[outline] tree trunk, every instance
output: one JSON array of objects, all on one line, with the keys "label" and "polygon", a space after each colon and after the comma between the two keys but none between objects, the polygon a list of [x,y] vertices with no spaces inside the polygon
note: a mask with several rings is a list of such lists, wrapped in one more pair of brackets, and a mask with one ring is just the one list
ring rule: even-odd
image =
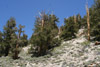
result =
[{"label": "tree trunk", "polygon": [[17,43],[16,47],[13,59],[18,59],[18,45]]},{"label": "tree trunk", "polygon": [[8,56],[10,47],[8,46],[7,45],[5,52],[5,56]]},{"label": "tree trunk", "polygon": [[41,32],[43,30],[44,24],[44,20],[42,18],[42,22],[41,25],[42,23]]},{"label": "tree trunk", "polygon": [[76,16],[74,14],[74,23],[76,23]]},{"label": "tree trunk", "polygon": [[14,59],[18,59],[19,58],[18,55],[19,51],[18,50],[19,45],[18,40],[20,39],[20,35],[21,33],[20,31],[17,38],[17,42],[14,55]]},{"label": "tree trunk", "polygon": [[90,40],[90,25],[89,16],[89,12],[88,5],[86,5],[87,16],[87,20],[88,32],[88,40]]}]

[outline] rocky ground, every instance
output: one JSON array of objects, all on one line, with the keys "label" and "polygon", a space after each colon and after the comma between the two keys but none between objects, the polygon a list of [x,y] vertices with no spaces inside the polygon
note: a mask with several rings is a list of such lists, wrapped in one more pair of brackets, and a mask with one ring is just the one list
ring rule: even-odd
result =
[{"label": "rocky ground", "polygon": [[[93,42],[91,42],[87,41],[84,35],[81,36],[77,35],[78,36],[80,37],[77,37],[77,38],[67,41],[63,41],[61,45],[61,46],[54,48],[53,52],[52,50],[52,55],[48,55],[50,54],[44,56],[38,57],[31,57],[31,55],[29,54],[27,54],[27,49],[28,51],[29,46],[24,48],[23,49],[20,54],[19,56],[21,57],[20,59],[16,60],[14,60],[9,57],[1,57],[0,60],[0,67],[90,67],[88,66],[93,67],[100,67],[100,45],[95,46]],[[81,32],[83,31],[81,30],[80,30]]]}]

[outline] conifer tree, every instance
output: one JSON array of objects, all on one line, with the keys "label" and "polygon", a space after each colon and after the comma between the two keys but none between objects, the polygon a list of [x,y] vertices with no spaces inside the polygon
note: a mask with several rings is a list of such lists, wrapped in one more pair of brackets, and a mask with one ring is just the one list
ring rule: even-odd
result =
[{"label": "conifer tree", "polygon": [[[26,26],[19,25],[19,28],[16,28],[16,29],[18,33],[19,34],[13,35],[12,36],[12,40],[11,38],[12,44],[12,49],[11,47],[12,51],[11,49],[12,53],[13,59],[18,59],[20,57],[18,55],[20,51],[19,48],[25,46],[26,45],[28,41],[27,40],[27,35],[23,34],[23,36],[20,35],[25,31],[21,30]],[[26,39],[23,39],[24,38]]]},{"label": "conifer tree", "polygon": [[[43,13],[45,12],[41,13],[41,16],[36,18],[35,27],[34,32],[31,38],[31,41],[32,47],[35,47],[34,51],[35,49],[34,54],[37,56],[41,56],[46,54],[48,50],[58,45],[59,45],[60,40],[59,42],[57,38],[55,38],[58,34],[58,28],[56,22],[58,22],[58,17],[57,19],[55,15],[44,14],[46,13]],[[31,51],[33,51],[32,49]]]},{"label": "conifer tree", "polygon": [[[21,25],[20,24],[18,29],[16,26],[16,22],[14,18],[10,18],[7,22],[7,23],[4,27],[3,33],[0,32],[0,56],[5,55],[6,56],[8,56],[9,55],[13,57],[13,59],[18,59],[19,58],[18,55],[20,51],[19,48],[24,46],[27,45],[28,41],[27,39],[27,35],[25,34],[24,33],[22,37],[21,35],[24,31],[21,29],[25,27]],[[18,32],[18,36],[17,34]],[[1,54],[2,52],[2,55]]]},{"label": "conifer tree", "polygon": [[90,22],[91,26],[91,36],[95,37],[94,38],[94,40],[100,41],[100,0],[93,0],[95,1],[94,4],[94,6],[93,4],[89,11],[90,13],[90,20],[91,24]]},{"label": "conifer tree", "polygon": [[0,55],[1,57],[4,53],[4,49],[3,38],[2,39],[3,35],[1,31],[0,32]]},{"label": "conifer tree", "polygon": [[76,23],[78,27],[78,29],[79,29],[83,27],[82,24],[82,19],[80,14],[77,14],[76,17],[77,22],[76,20],[77,23]]},{"label": "conifer tree", "polygon": [[[16,44],[15,42],[15,47],[13,47],[14,49],[14,54],[13,58],[16,59],[18,59],[18,53],[19,53],[18,49],[21,43],[20,37],[21,39],[22,28],[24,28],[24,26],[20,25],[19,24],[19,29],[16,30],[18,30],[18,34],[16,40],[17,38]],[[13,39],[13,38],[12,37],[12,39]],[[15,38],[14,37],[14,39],[15,39]]]},{"label": "conifer tree", "polygon": [[11,36],[14,35],[15,35],[16,29],[15,31],[16,23],[14,18],[10,18],[7,22],[6,26],[4,26],[4,33],[3,31],[4,36],[5,48],[5,56],[8,56],[11,46]]},{"label": "conifer tree", "polygon": [[78,26],[79,26],[76,20],[76,17],[72,16],[73,17],[70,17],[66,19],[64,19],[65,26],[64,24],[63,29],[63,30],[60,36],[62,38],[60,39],[69,40],[76,37],[75,32],[76,34],[79,28]]}]

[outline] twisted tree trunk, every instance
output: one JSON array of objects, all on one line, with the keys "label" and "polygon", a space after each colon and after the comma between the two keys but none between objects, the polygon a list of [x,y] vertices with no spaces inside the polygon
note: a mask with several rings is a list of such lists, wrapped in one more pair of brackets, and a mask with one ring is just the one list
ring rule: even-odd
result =
[{"label": "twisted tree trunk", "polygon": [[18,50],[19,44],[18,40],[19,41],[21,33],[21,28],[18,34],[17,41],[17,42],[14,55],[14,59],[18,59],[19,58],[18,55],[19,51]]}]

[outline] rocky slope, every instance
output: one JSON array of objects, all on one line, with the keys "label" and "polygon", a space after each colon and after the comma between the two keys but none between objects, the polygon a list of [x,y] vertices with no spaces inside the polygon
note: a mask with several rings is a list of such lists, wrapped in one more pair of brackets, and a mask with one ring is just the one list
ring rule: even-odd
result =
[{"label": "rocky slope", "polygon": [[[100,67],[100,45],[96,46],[95,46],[93,42],[91,42],[87,41],[84,35],[81,36],[77,35],[78,37],[74,39],[67,41],[63,41],[61,45],[61,46],[54,48],[53,52],[52,50],[52,55],[49,54],[41,57],[31,57],[31,55],[29,54],[27,54],[27,49],[28,51],[29,46],[24,48],[23,49],[20,54],[19,56],[21,57],[20,59],[16,60],[14,60],[9,57],[1,57],[0,60],[0,67],[85,67],[89,66]],[[82,28],[79,32],[79,33],[82,32]]]}]

